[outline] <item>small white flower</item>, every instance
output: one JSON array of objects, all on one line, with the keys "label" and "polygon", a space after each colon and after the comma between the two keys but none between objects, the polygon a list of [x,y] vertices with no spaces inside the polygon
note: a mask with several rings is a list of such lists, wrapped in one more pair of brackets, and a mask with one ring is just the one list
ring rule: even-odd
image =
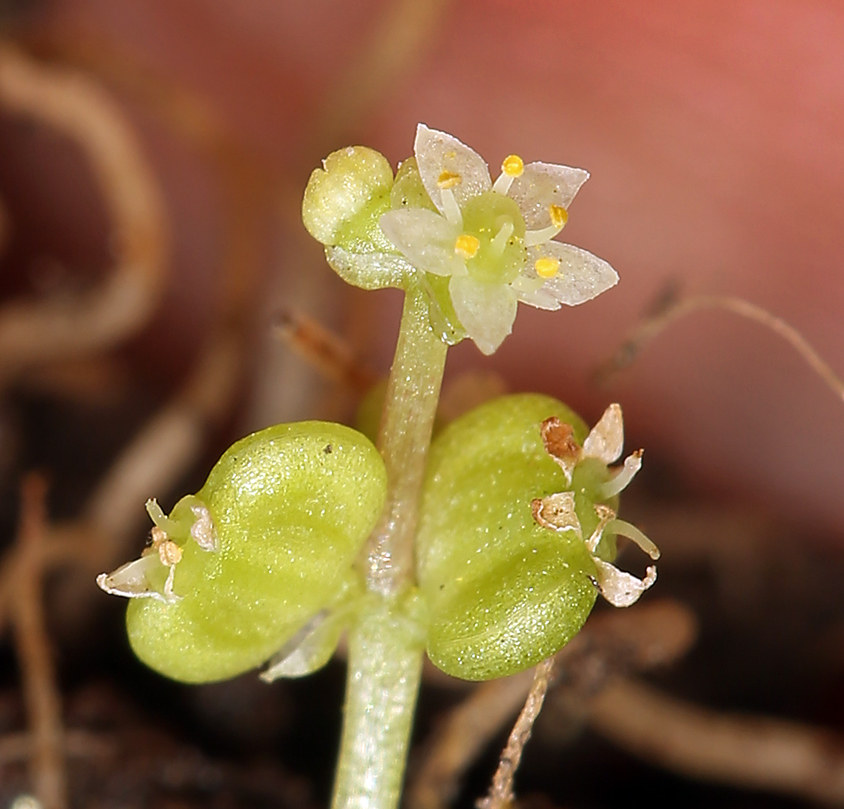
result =
[{"label": "small white flower", "polygon": [[569,205],[589,175],[582,169],[537,162],[526,164],[514,154],[503,160],[501,175],[492,183],[487,164],[476,152],[452,136],[418,124],[414,150],[421,180],[437,211],[415,208],[387,211],[379,221],[384,234],[416,269],[449,278],[449,292],[454,309],[465,331],[485,354],[492,354],[511,331],[518,301],[543,309],[556,310],[563,304],[575,306],[593,298],[617,283],[618,276],[608,263],[577,247],[552,241],[567,222]]},{"label": "small white flower", "polygon": [[[594,517],[590,535],[585,539],[578,512],[576,491],[568,490],[533,500],[531,505],[534,519],[542,527],[557,531],[572,531],[583,540],[596,566],[595,583],[604,598],[616,607],[629,607],[657,580],[656,566],[648,566],[643,580],[618,569],[599,554],[599,546],[606,530],[629,538],[654,560],[661,556],[657,546],[635,526],[617,518],[614,509],[601,502],[593,503]],[[556,418],[546,419],[541,428],[545,449],[563,471],[567,485],[571,486],[574,470],[578,464],[588,459],[607,465],[614,463],[621,457],[623,440],[623,422],[620,405],[614,404],[608,407],[581,447],[574,441],[572,428]],[[599,484],[593,494],[600,500],[612,499],[629,484],[641,466],[642,451],[638,450],[626,458],[620,470],[607,480]]]}]

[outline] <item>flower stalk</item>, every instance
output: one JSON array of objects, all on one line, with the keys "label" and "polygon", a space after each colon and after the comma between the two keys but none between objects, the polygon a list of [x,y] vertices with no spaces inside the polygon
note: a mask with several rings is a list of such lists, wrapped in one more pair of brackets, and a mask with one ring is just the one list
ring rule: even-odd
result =
[{"label": "flower stalk", "polygon": [[386,596],[399,593],[413,581],[413,541],[418,521],[419,499],[445,365],[447,347],[431,328],[427,298],[420,285],[414,281],[408,284],[396,351],[389,378],[377,445],[387,467],[388,485],[387,500],[383,514],[366,547],[366,576],[368,589]]},{"label": "flower stalk", "polygon": [[364,550],[366,584],[371,596],[349,634],[349,657],[343,733],[333,801],[333,809],[393,809],[398,805],[419,684],[425,638],[414,609],[413,542],[418,522],[420,495],[448,348],[431,329],[427,299],[419,284],[411,281],[407,289],[396,352],[389,379],[377,444],[387,467],[388,489],[385,509]]}]

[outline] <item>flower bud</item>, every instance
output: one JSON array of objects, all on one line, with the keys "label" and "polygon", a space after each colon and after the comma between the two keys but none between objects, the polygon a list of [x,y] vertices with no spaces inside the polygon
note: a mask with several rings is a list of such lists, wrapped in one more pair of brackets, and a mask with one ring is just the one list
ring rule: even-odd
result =
[{"label": "flower bud", "polygon": [[394,251],[392,244],[386,239],[378,225],[379,217],[390,208],[390,194],[393,183],[393,172],[387,159],[378,152],[367,147],[357,146],[334,151],[323,162],[323,167],[313,170],[304,194],[302,213],[305,226],[313,237],[326,246],[338,246],[351,253]]}]

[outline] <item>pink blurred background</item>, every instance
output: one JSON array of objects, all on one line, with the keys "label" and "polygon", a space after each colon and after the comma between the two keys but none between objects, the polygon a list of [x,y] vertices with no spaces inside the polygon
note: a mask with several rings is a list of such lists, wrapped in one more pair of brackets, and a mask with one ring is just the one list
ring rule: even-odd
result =
[{"label": "pink blurred background", "polygon": [[[411,4],[368,0],[54,0],[33,17],[32,31],[68,52],[111,53],[203,101],[277,182],[281,204],[267,205],[262,294],[255,299],[256,383],[246,423],[304,417],[307,402],[290,395],[305,371],[264,333],[273,310],[293,305],[347,331],[369,360],[385,371],[392,351],[399,298],[388,292],[368,296],[383,325],[364,327],[345,308],[361,305],[362,295],[345,295],[295,218],[296,198],[322,155],[349,142],[372,145],[395,162],[409,155],[417,121],[452,133],[481,153],[494,169],[506,154],[585,167],[593,175],[574,204],[564,238],[609,260],[622,276],[619,287],[593,303],[554,314],[522,309],[512,335],[490,362],[468,344],[453,351],[450,370],[495,367],[515,390],[542,390],[562,397],[593,421],[611,399],[623,403],[629,447],[646,446],[646,463],[691,488],[768,506],[816,526],[819,543],[844,529],[839,458],[844,450],[844,407],[782,340],[758,326],[722,312],[698,312],[671,327],[603,390],[590,381],[596,365],[612,353],[666,284],[677,283],[682,293],[736,294],[767,308],[794,325],[843,374],[844,350],[839,331],[844,300],[844,6],[836,0],[637,0],[453,0]],[[219,191],[203,162],[118,84],[114,89],[137,125],[165,187],[175,242],[175,261],[166,305],[135,351],[146,374],[182,374],[213,318],[204,289],[219,266]],[[410,32],[381,74],[374,60],[391,38],[383,33],[400,14],[410,14]]]}]

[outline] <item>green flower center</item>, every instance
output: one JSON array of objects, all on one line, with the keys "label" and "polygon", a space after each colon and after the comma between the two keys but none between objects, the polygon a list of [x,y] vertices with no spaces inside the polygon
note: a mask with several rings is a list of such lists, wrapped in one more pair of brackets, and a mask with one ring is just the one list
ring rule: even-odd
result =
[{"label": "green flower center", "polygon": [[465,248],[462,252],[466,257],[466,265],[469,276],[475,280],[490,283],[509,284],[518,277],[527,260],[527,252],[523,242],[525,231],[525,222],[516,202],[508,197],[493,191],[489,191],[469,199],[462,209],[463,231],[458,241]]}]

